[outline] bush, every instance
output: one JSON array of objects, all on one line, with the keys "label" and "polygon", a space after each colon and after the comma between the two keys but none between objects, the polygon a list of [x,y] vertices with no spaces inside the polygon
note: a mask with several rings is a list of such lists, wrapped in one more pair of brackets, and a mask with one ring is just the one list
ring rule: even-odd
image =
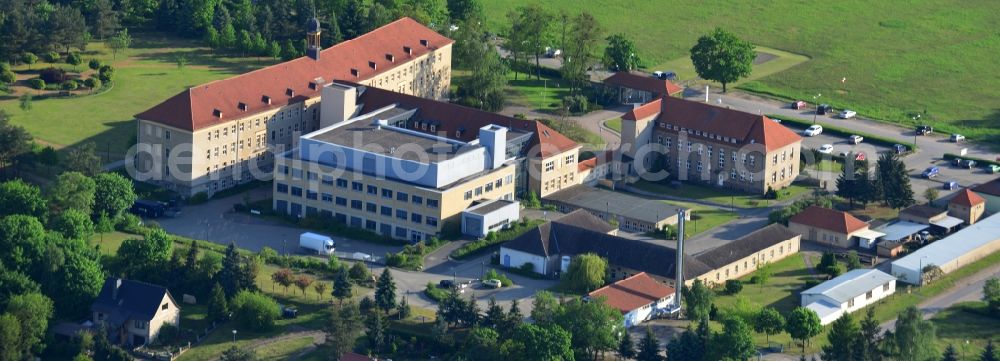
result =
[{"label": "bush", "polygon": [[68,91],[76,90],[79,86],[79,85],[76,80],[72,79],[69,79],[62,83],[62,89]]},{"label": "bush", "polygon": [[98,76],[100,80],[104,83],[111,83],[114,78],[114,68],[109,65],[104,65],[100,67]]},{"label": "bush", "polygon": [[45,80],[38,78],[33,78],[35,79],[30,79],[28,82],[29,86],[34,89],[41,90],[45,89],[46,85],[46,84]]},{"label": "bush", "polygon": [[534,272],[534,264],[529,262],[527,262],[518,267],[519,270],[525,272]]},{"label": "bush", "polygon": [[115,228],[118,230],[126,233],[139,234],[143,232],[142,220],[137,216],[133,214],[129,213],[125,213],[116,221]]},{"label": "bush", "polygon": [[349,270],[348,275],[352,283],[362,285],[369,285],[372,281],[372,277],[370,272],[366,265],[362,262],[355,262]]},{"label": "bush", "polygon": [[[4,69],[0,69],[0,83],[5,83],[7,84],[12,83],[16,81],[16,75],[13,71],[8,68]],[[2,63],[5,64],[7,63]]]},{"label": "bush", "polygon": [[61,83],[65,81],[69,78],[65,70],[58,68],[48,68],[43,70],[39,73],[39,77],[47,83],[56,84]]},{"label": "bush", "polygon": [[45,54],[45,60],[50,63],[55,63],[60,61],[61,57],[59,53],[55,52],[49,52]]},{"label": "bush", "polygon": [[205,203],[208,199],[208,194],[205,192],[198,192],[190,197],[188,200],[188,204],[192,205],[196,205]]},{"label": "bush", "polygon": [[90,77],[92,78],[89,78],[84,81],[84,85],[89,88],[92,89],[100,88],[102,85],[102,83],[100,79],[95,77]]},{"label": "bush", "polygon": [[736,294],[742,291],[743,287],[742,281],[733,279],[735,280],[727,280],[725,284],[725,289],[726,293],[731,294]]},{"label": "bush", "polygon": [[171,344],[176,340],[179,335],[179,328],[171,324],[163,324],[160,329],[159,333],[157,337],[157,343],[162,344]]},{"label": "bush", "polygon": [[258,292],[254,292],[243,290],[236,294],[231,302],[231,307],[234,312],[235,318],[242,326],[255,331],[265,331],[272,328],[275,320],[280,316],[280,310],[278,304],[271,298]]},{"label": "bush", "polygon": [[428,282],[423,293],[436,302],[440,302],[445,299],[449,296],[449,292],[446,290],[438,287],[434,284],[432,282]]},{"label": "bush", "polygon": [[88,67],[93,70],[98,70],[104,65],[97,59],[91,59],[88,63]]}]

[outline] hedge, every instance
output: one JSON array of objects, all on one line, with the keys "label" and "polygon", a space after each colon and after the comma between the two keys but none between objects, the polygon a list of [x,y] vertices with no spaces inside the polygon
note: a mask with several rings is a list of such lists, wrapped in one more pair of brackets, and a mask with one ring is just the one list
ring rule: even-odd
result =
[{"label": "hedge", "polygon": [[[823,127],[823,132],[846,137],[853,135],[859,135],[865,138],[865,141],[874,144],[892,148],[896,144],[900,144],[906,147],[909,152],[919,148],[913,143],[908,143],[872,134],[829,125],[821,122],[817,122]],[[786,116],[773,114],[766,114],[767,117],[780,120],[784,123],[790,123],[795,126],[806,128],[814,124],[812,121]]]},{"label": "hedge", "polygon": [[428,282],[423,293],[436,302],[440,302],[445,299],[449,296],[449,292],[446,290],[438,287],[434,284],[432,282]]},{"label": "hedge", "polygon": [[1000,166],[1000,162],[993,160],[989,160],[973,157],[963,156],[951,153],[945,153],[943,158],[949,161],[953,159],[958,158],[965,160],[971,160],[975,161],[979,165],[984,168],[988,165],[995,165]]}]

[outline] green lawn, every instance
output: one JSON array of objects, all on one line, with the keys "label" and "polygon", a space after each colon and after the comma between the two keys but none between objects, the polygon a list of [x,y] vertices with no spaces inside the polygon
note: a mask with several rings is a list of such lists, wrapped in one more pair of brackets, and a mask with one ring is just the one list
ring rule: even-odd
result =
[{"label": "green lawn", "polygon": [[[658,67],[671,65],[684,79],[685,69],[681,64],[698,38],[718,26],[729,30],[759,46],[760,50],[775,49],[808,57],[808,61],[776,73],[767,74],[786,66],[778,63],[761,65],[754,76],[766,75],[740,87],[790,98],[810,99],[817,93],[822,93],[822,101],[838,107],[849,107],[862,114],[892,121],[909,121],[911,113],[927,111],[923,119],[945,132],[959,132],[982,141],[1000,137],[1000,112],[990,99],[1000,99],[1000,72],[995,71],[995,54],[1000,53],[1000,37],[992,30],[1000,19],[1000,3],[989,0],[971,0],[959,6],[944,0],[895,0],[876,2],[860,0],[846,0],[819,5],[811,2],[773,0],[742,2],[714,0],[696,2],[678,1],[553,0],[542,2],[527,0],[483,1],[489,28],[506,33],[507,12],[519,6],[536,3],[550,10],[564,10],[571,15],[588,9],[609,33],[622,33],[636,41],[639,54],[650,70],[667,70]],[[553,28],[560,28],[558,21],[553,21]]]},{"label": "green lawn", "polygon": [[99,245],[102,253],[107,255],[111,255],[115,254],[123,241],[127,239],[142,238],[142,236],[116,231],[104,234],[96,233],[91,238],[91,245]]},{"label": "green lawn", "polygon": [[[713,187],[692,183],[684,183],[679,187],[674,187],[661,183],[641,180],[633,184],[635,188],[650,192],[677,197],[707,201],[722,205],[743,208],[754,208],[769,204],[772,200],[764,200],[761,195],[749,194],[726,189]],[[797,196],[811,190],[811,188],[797,184],[792,185],[779,191],[779,199],[786,199]]]},{"label": "green lawn", "polygon": [[[117,60],[112,60],[112,56],[103,43],[92,42],[83,54],[85,64],[77,68],[88,75],[86,62],[95,57],[115,66],[115,81],[112,89],[101,94],[63,97],[36,98],[30,111],[21,111],[17,97],[21,94],[0,96],[0,107],[12,115],[12,123],[25,127],[38,141],[60,148],[94,141],[102,155],[107,151],[120,156],[135,142],[134,115],[192,86],[242,73],[270,63],[270,59],[261,60],[242,58],[217,57],[195,42],[153,34],[135,34],[133,46],[125,55],[119,54]],[[13,67],[20,75],[34,73],[50,64],[35,64],[30,72],[25,65]],[[188,60],[184,68],[178,68],[174,59],[182,55]],[[55,64],[71,71],[72,66]]]},{"label": "green lawn", "polygon": [[692,212],[691,221],[687,223],[686,233],[688,237],[692,237],[709,230],[729,222],[737,218],[736,214],[728,210],[723,210],[698,204],[675,201],[665,201],[665,202],[690,209]]},{"label": "green lawn", "polygon": [[808,165],[809,168],[821,171],[834,173],[837,174],[842,173],[843,169],[843,163],[833,160],[825,159],[812,164]]},{"label": "green lawn", "polygon": [[617,118],[609,120],[608,120],[603,124],[607,127],[619,133],[621,132],[622,120],[623,119]]},{"label": "green lawn", "polygon": [[569,94],[569,89],[566,83],[558,79],[547,78],[543,76],[541,80],[538,80],[533,77],[529,79],[527,75],[520,73],[516,74],[518,79],[515,80],[515,72],[512,71],[507,73],[508,81],[507,94],[509,103],[519,104],[531,107],[537,111],[546,112],[554,112],[560,108],[562,98]]},{"label": "green lawn", "polygon": [[268,344],[257,348],[256,353],[259,361],[271,361],[286,360],[302,352],[308,347],[313,345],[314,341],[313,337],[301,337],[297,338],[292,338]]},{"label": "green lawn", "polygon": [[[1000,334],[996,331],[1000,329],[1000,318],[990,317],[985,303],[976,301],[977,302],[965,302],[956,304],[936,314],[931,320],[935,324],[938,338],[938,346],[943,351],[949,344],[953,345],[960,354],[965,351],[967,355],[979,355],[986,344],[987,340],[1000,341]],[[969,344],[965,345],[968,339]]]}]

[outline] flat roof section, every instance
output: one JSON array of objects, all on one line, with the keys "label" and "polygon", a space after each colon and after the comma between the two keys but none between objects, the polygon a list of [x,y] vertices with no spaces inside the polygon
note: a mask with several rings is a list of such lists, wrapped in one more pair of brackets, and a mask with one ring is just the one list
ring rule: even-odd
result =
[{"label": "flat roof section", "polygon": [[[431,136],[394,127],[375,123],[370,123],[360,120],[352,123],[337,127],[311,135],[310,138],[315,140],[393,157],[400,159],[425,163],[434,163],[450,159],[478,147],[454,141],[448,141],[443,138]],[[422,155],[427,158],[422,159]]]},{"label": "flat roof section", "polygon": [[867,292],[879,286],[896,279],[897,278],[876,269],[855,269],[804,291],[802,291],[802,295],[813,294],[821,294],[842,303]]},{"label": "flat roof section", "polygon": [[677,214],[679,210],[686,209],[668,204],[661,201],[636,197],[628,194],[582,185],[576,185],[546,196],[546,199],[600,212],[605,212],[650,223],[657,223],[664,219],[671,217]]},{"label": "flat roof section", "polygon": [[925,230],[930,227],[926,225],[907,221],[899,221],[878,228],[877,230],[885,233],[886,234],[882,239],[885,241],[897,241]]},{"label": "flat roof section", "polygon": [[515,203],[514,201],[498,199],[482,201],[465,210],[467,212],[479,215],[486,215],[493,212]]}]

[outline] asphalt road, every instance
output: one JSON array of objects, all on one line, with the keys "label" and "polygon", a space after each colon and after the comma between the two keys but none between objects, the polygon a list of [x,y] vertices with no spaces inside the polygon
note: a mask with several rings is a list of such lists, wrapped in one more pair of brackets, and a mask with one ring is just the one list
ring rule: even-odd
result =
[{"label": "asphalt road", "polygon": [[[960,280],[961,283],[955,286],[951,289],[939,295],[920,303],[918,307],[922,314],[924,319],[929,319],[939,312],[957,303],[971,301],[977,301],[982,299],[983,295],[983,287],[987,279],[1000,277],[1000,264],[996,264],[973,275]],[[881,324],[882,330],[895,330],[896,318]],[[898,287],[896,292],[906,292]]]}]

